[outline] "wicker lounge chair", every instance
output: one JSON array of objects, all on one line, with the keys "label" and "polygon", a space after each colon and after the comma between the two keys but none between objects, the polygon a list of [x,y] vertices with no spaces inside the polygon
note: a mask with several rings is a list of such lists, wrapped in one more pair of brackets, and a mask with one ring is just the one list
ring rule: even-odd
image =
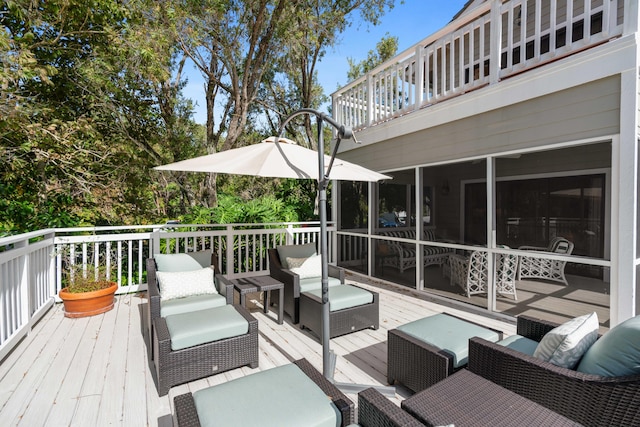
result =
[{"label": "wicker lounge chair", "polygon": [[[188,297],[181,299],[178,306],[171,306],[171,317],[192,315],[201,321],[202,316],[198,317],[198,313],[208,313],[204,321],[215,316],[209,316],[210,310],[224,311],[222,318],[215,318],[223,322],[231,315],[234,321],[246,322],[246,331],[235,335],[202,343],[184,348],[172,349],[172,339],[166,317],[161,316],[163,304],[156,274],[156,261],[152,258],[147,260],[149,304],[148,315],[150,338],[150,357],[154,363],[159,396],[166,395],[172,386],[184,383],[246,365],[254,368],[258,366],[258,323],[244,307],[232,305],[233,285],[218,273],[215,282],[219,294],[214,306],[210,306],[210,300],[195,298],[190,305]],[[192,307],[194,311],[188,311]]]},{"label": "wicker lounge chair", "polygon": [[[299,304],[300,294],[305,290],[301,290],[301,280],[299,275],[284,267],[277,249],[268,249],[271,276],[284,284],[284,312],[290,316],[294,324],[299,323]],[[345,269],[329,264],[329,277],[334,279],[329,283],[341,284],[345,284]],[[320,288],[321,278],[317,276],[316,280],[317,288]],[[306,246],[304,245],[291,245],[287,248],[293,248],[296,246]],[[272,300],[277,300],[277,295],[272,295]],[[309,279],[303,279],[303,281],[309,281]],[[280,291],[271,291],[275,293]]]},{"label": "wicker lounge chair", "polygon": [[[153,258],[148,258],[146,262],[147,272],[148,289],[147,322],[148,337],[150,342],[153,335],[152,329],[154,321],[161,316],[161,308],[162,304],[159,287],[156,274],[157,270],[156,260]],[[220,274],[217,264],[217,257],[215,253],[208,254],[199,254],[202,263],[205,257],[210,259],[210,265],[214,267],[215,275],[215,279],[214,283],[218,291],[219,295],[226,299],[226,304],[233,304],[233,285],[230,281]],[[153,360],[152,346],[150,346],[150,356]]]},{"label": "wicker lounge chair", "polygon": [[[568,285],[564,270],[567,262],[541,258],[533,256],[521,256],[519,261],[518,280],[532,278],[559,282]],[[551,241],[547,247],[525,246],[521,246],[517,249],[524,250],[553,253],[563,255],[567,255],[571,254],[574,248],[574,244],[565,238],[557,237]]]},{"label": "wicker lounge chair", "polygon": [[[582,424],[591,426],[640,425],[640,375],[620,377],[606,377],[584,373],[561,367],[506,347],[477,338],[471,338],[469,345],[469,370],[497,384]],[[525,316],[519,316],[517,320],[517,334],[535,341],[539,342],[546,333],[559,325]]]},{"label": "wicker lounge chair", "polygon": [[[319,396],[323,394],[329,399],[322,398],[317,403],[322,406],[331,401],[340,414],[341,420],[340,425],[344,427],[354,422],[354,405],[335,385],[330,382],[305,359],[293,362],[320,390]],[[274,393],[263,395],[253,395],[242,392],[242,387],[254,385],[266,376],[262,374],[269,371],[262,371],[240,379],[244,384],[227,393],[223,398],[234,404],[237,399],[251,412],[263,416],[261,408],[268,408],[273,404],[287,405],[291,402],[281,400],[281,396],[276,390],[278,385],[273,383],[267,384],[260,384],[260,388],[267,387]],[[189,393],[174,397],[176,419],[178,427],[198,427],[201,423],[193,394]],[[278,415],[282,420],[275,420],[271,419],[265,420],[263,425],[291,425],[289,418],[289,412],[282,410]],[[239,420],[224,419],[219,421],[221,425],[239,425]],[[295,407],[291,409],[299,415],[305,416],[304,408]],[[237,417],[243,417],[242,413],[237,413]],[[303,427],[304,424],[295,424]]]}]

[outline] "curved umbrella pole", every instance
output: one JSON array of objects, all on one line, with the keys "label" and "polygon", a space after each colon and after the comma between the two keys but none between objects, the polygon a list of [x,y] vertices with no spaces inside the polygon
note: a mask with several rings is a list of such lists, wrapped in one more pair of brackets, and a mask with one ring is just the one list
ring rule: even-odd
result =
[{"label": "curved umbrella pole", "polygon": [[[293,113],[283,121],[274,142],[277,145],[285,130],[285,126],[296,116],[304,114],[311,114],[317,116],[318,150],[318,201],[320,221],[320,232],[321,278],[322,320],[323,373],[327,379],[332,380],[335,364],[335,357],[330,350],[330,316],[328,296],[328,271],[327,216],[326,205],[327,199],[326,192],[330,178],[330,173],[341,139],[346,138],[351,138],[353,134],[350,128],[344,127],[325,114],[312,109],[304,108]],[[324,167],[324,141],[322,129],[324,120],[338,129],[338,139],[332,153],[330,162],[326,171]]]}]

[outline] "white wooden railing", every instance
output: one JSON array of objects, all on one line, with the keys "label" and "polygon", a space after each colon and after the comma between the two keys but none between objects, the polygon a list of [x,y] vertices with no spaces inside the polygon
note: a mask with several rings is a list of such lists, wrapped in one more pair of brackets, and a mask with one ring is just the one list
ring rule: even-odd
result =
[{"label": "white wooden railing", "polygon": [[333,114],[336,120],[357,130],[374,125],[499,81],[546,63],[599,44],[623,34],[624,0],[494,0],[479,6],[404,52],[341,89],[333,94]]},{"label": "white wooden railing", "polygon": [[[97,274],[100,269],[107,271],[111,279],[119,284],[118,294],[146,290],[146,259],[154,253],[181,253],[201,250],[214,251],[218,256],[218,264],[224,274],[231,278],[259,274],[269,274],[267,249],[283,244],[299,244],[317,241],[320,228],[317,222],[298,223],[203,225],[159,225],[149,226],[49,229],[0,239],[0,361],[12,350],[42,316],[57,301],[57,293],[64,285],[68,272],[77,271],[76,266],[86,274]],[[335,240],[335,224],[329,224],[329,261],[335,262],[336,245]]]}]

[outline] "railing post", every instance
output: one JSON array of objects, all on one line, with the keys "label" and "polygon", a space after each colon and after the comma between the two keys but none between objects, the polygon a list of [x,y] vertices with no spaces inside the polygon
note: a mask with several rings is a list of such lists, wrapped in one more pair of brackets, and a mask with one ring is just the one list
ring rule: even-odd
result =
[{"label": "railing post", "polygon": [[500,9],[502,4],[502,0],[494,0],[491,7],[490,40],[490,50],[489,84],[493,84],[498,83],[500,79],[500,72],[501,42],[502,38]]},{"label": "railing post", "polygon": [[226,260],[224,266],[221,266],[223,274],[229,275],[229,277],[234,277],[235,272],[234,267],[234,238],[233,229],[232,225],[228,224],[226,226],[226,237],[225,235],[226,243]]},{"label": "railing post", "polygon": [[[20,283],[19,287],[20,297],[20,308],[19,306],[20,314],[20,325],[29,325],[29,322],[31,313],[30,292],[29,265],[29,252],[25,250],[19,257],[20,260],[18,269],[20,273]],[[14,249],[25,248],[28,246],[28,238],[14,244]]]},{"label": "railing post", "polygon": [[57,267],[57,261],[60,256],[57,253],[57,249],[55,244],[55,240],[56,234],[54,232],[46,236],[46,238],[50,238],[53,242],[51,246],[52,250],[50,254],[49,265],[49,279],[50,295],[54,296],[54,298],[58,298],[57,296],[59,281],[59,276],[61,278],[61,274]]},{"label": "railing post", "polygon": [[155,230],[157,231],[153,231],[150,235],[150,240],[151,256],[156,253],[160,253],[160,234],[159,230]]},{"label": "railing post", "polygon": [[424,49],[422,45],[417,45],[415,53],[415,64],[414,103],[414,110],[419,110],[422,104],[424,89],[424,68],[423,55]]},{"label": "railing post", "polygon": [[373,82],[372,75],[369,71],[366,75],[366,88],[367,100],[366,109],[367,107],[366,116],[366,121],[365,126],[370,127],[374,120],[374,116],[375,106],[374,107],[375,94],[373,88]]},{"label": "railing post", "polygon": [[[337,118],[342,122],[345,122],[345,118],[343,116],[343,111],[339,108],[339,104],[338,100],[341,96],[341,94],[332,94],[332,106],[333,116]],[[334,137],[337,135],[337,129],[333,128],[332,129],[332,133]]]},{"label": "railing post", "polygon": [[[639,24],[640,17],[638,1],[636,0],[617,0],[616,5],[617,7],[617,2],[624,1],[624,11],[623,36],[632,34],[637,33]],[[611,8],[610,13],[612,23],[617,23],[617,8],[613,9],[613,2],[609,2]],[[613,24],[611,28],[615,27]]]}]

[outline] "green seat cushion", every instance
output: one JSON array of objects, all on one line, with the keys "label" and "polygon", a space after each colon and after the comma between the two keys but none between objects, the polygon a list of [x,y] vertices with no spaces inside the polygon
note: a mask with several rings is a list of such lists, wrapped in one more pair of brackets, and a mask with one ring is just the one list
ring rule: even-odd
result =
[{"label": "green seat cushion", "polygon": [[316,248],[315,243],[307,243],[309,244],[295,245],[284,245],[276,247],[279,257],[280,261],[284,269],[289,269],[289,266],[287,262],[287,258],[307,258],[313,255],[316,255]]},{"label": "green seat cushion", "polygon": [[497,344],[504,346],[528,355],[533,356],[534,353],[539,343],[537,341],[518,335],[512,335],[502,340],[497,342]]},{"label": "green seat cushion", "polygon": [[458,368],[466,365],[468,358],[468,342],[471,337],[480,337],[489,341],[496,342],[500,339],[500,335],[494,331],[442,313],[414,321],[398,327],[397,329],[424,342],[428,343],[452,355],[454,367]]},{"label": "green seat cushion", "polygon": [[172,254],[154,254],[154,257],[158,271],[171,272],[178,272],[198,270],[211,265],[211,252],[207,251],[201,251],[199,252]]},{"label": "green seat cushion", "polygon": [[193,396],[200,424],[204,427],[224,425],[238,427],[251,427],[255,426],[268,427],[293,426],[334,427],[341,425],[341,418],[337,409],[321,389],[294,364],[289,364],[253,374],[195,392]]},{"label": "green seat cushion", "polygon": [[621,323],[608,331],[589,348],[577,366],[577,371],[585,373],[611,377],[634,375],[640,374],[640,316],[636,316]]},{"label": "green seat cushion", "polygon": [[178,350],[202,344],[245,334],[249,331],[249,326],[247,320],[231,305],[225,305],[220,307],[167,316],[166,321],[171,339],[171,344],[172,350]]},{"label": "green seat cushion", "polygon": [[[300,279],[300,293],[305,292],[317,290],[321,290],[321,277],[310,278]],[[332,277],[328,277],[328,286],[331,287],[342,285],[340,279]]]},{"label": "green seat cushion", "polygon": [[[330,311],[336,311],[344,309],[372,303],[373,301],[373,294],[370,292],[364,289],[349,285],[333,286],[329,288],[329,301]],[[309,291],[308,293],[314,295],[319,298],[321,298],[321,289]]]},{"label": "green seat cushion", "polygon": [[174,299],[169,301],[161,300],[160,305],[161,306],[160,313],[161,317],[166,317],[172,315],[218,307],[226,305],[226,298],[218,294],[205,294],[201,295],[195,295],[183,298]]}]

